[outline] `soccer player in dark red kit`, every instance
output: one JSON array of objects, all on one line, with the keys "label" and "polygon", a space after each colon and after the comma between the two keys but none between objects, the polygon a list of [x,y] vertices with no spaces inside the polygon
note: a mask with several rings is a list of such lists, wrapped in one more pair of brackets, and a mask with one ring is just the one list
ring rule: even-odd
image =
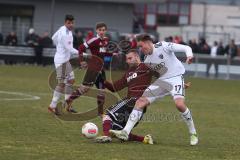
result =
[{"label": "soccer player in dark red kit", "polygon": [[83,94],[88,91],[89,87],[91,87],[94,83],[99,90],[99,92],[97,96],[98,110],[98,114],[101,115],[103,114],[103,105],[105,100],[105,96],[103,90],[105,88],[104,83],[105,79],[105,72],[103,68],[103,64],[104,60],[103,61],[104,56],[108,56],[113,54],[107,52],[107,47],[109,40],[105,35],[107,30],[107,26],[105,23],[101,22],[96,24],[96,28],[97,36],[90,39],[83,44],[79,46],[79,52],[80,62],[81,66],[86,66],[86,63],[83,57],[83,53],[87,50],[85,49],[89,49],[92,55],[91,61],[87,64],[88,65],[88,69],[85,78],[84,82],[75,90],[69,98],[70,99],[66,100],[67,104],[68,105],[67,110],[72,110],[71,103],[72,105],[73,100],[77,98]]},{"label": "soccer player in dark red kit", "polygon": [[[129,68],[126,72],[122,77],[122,78],[112,83],[108,81],[105,81],[105,87],[111,91],[116,92],[121,90],[127,87],[128,89],[127,97],[124,98],[106,110],[106,114],[103,117],[103,136],[96,137],[96,142],[103,143],[111,142],[112,140],[109,131],[111,129],[121,130],[124,127],[136,101],[142,95],[144,90],[148,87],[151,81],[152,77],[152,72],[145,64],[141,62],[140,58],[136,50],[130,50],[126,55],[126,62],[129,66]],[[151,135],[146,135],[145,137],[132,134],[129,135],[129,141],[137,141],[142,142],[148,144],[153,144],[153,141]]]}]

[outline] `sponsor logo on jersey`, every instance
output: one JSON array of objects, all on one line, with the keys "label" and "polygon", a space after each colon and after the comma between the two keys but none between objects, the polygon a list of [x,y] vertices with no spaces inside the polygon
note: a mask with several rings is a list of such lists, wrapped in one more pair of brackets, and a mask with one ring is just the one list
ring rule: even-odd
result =
[{"label": "sponsor logo on jersey", "polygon": [[137,73],[133,73],[131,76],[127,77],[127,82],[131,82],[130,81],[138,76]]},{"label": "sponsor logo on jersey", "polygon": [[159,63],[161,64],[155,64],[149,63],[149,66],[151,69],[152,70],[159,73],[159,78],[161,76],[167,72],[168,68],[166,67],[164,62]]}]

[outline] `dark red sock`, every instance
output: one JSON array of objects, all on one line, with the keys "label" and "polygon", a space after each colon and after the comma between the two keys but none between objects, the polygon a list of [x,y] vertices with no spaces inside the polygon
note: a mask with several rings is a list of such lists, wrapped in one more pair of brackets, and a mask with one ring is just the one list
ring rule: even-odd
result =
[{"label": "dark red sock", "polygon": [[112,121],[110,120],[106,120],[104,121],[103,122],[103,132],[104,136],[109,136],[110,135],[109,130],[111,129],[112,125]]},{"label": "dark red sock", "polygon": [[103,108],[105,100],[105,95],[100,94],[98,95],[97,96],[98,111],[98,114],[101,115],[103,114]]},{"label": "dark red sock", "polygon": [[129,139],[127,140],[132,141],[134,141],[143,142],[144,138],[143,136],[133,135],[135,134],[130,133],[129,135]]},{"label": "dark red sock", "polygon": [[77,88],[71,95],[68,100],[68,101],[72,101],[80,96],[81,96],[81,94]]}]

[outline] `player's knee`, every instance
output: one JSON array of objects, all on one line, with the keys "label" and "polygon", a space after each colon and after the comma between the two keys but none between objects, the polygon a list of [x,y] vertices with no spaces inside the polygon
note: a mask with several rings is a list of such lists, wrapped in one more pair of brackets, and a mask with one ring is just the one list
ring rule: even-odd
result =
[{"label": "player's knee", "polygon": [[112,121],[112,120],[109,115],[105,115],[104,113],[102,120],[103,122],[108,121]]},{"label": "player's knee", "polygon": [[178,98],[176,99],[175,100],[175,104],[177,108],[177,109],[181,111],[185,109],[186,106],[185,105],[184,99],[182,98]]},{"label": "player's knee", "polygon": [[67,81],[67,83],[73,85],[75,82],[75,80],[73,79],[71,79]]},{"label": "player's knee", "polygon": [[79,89],[80,93],[85,94],[83,93],[89,92],[87,91],[91,88],[88,86],[82,85],[81,84],[79,88],[78,86],[78,91]]},{"label": "player's knee", "polygon": [[135,107],[140,109],[144,109],[144,107],[146,107],[149,103],[146,97],[140,97],[136,102],[136,103]]},{"label": "player's knee", "polygon": [[58,83],[57,87],[64,88],[65,86],[65,84],[63,83]]}]

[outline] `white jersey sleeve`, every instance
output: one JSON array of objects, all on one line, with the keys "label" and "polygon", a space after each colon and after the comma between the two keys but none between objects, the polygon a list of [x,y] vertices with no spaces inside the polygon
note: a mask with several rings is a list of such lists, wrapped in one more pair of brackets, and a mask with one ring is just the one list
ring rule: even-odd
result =
[{"label": "white jersey sleeve", "polygon": [[58,41],[59,29],[57,32],[56,31],[52,37],[53,43],[57,46],[59,39]]},{"label": "white jersey sleeve", "polygon": [[163,46],[165,49],[166,50],[170,53],[173,52],[183,52],[185,53],[187,57],[192,57],[193,55],[191,47],[190,47],[186,45],[179,44],[168,42],[163,42],[165,41],[161,42]]}]

